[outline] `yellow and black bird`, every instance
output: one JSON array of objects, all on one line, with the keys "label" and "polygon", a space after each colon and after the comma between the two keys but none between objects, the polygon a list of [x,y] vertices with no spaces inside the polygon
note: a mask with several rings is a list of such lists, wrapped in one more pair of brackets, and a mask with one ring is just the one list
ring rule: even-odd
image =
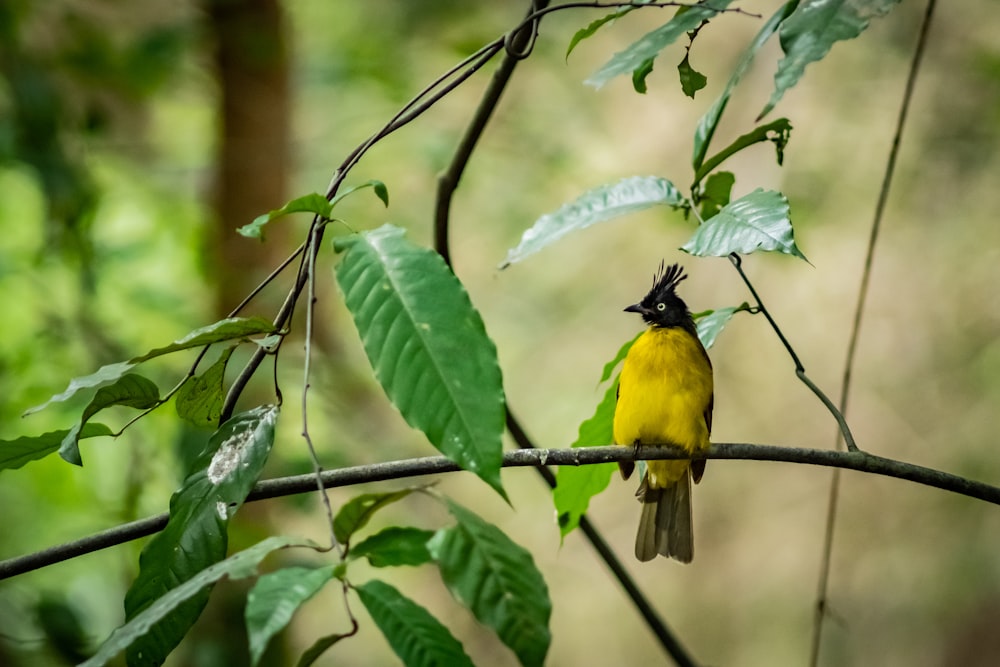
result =
[{"label": "yellow and black bird", "polygon": [[[646,473],[636,494],[643,506],[635,547],[635,556],[641,561],[648,561],[660,554],[687,563],[693,559],[691,480],[700,481],[705,469],[705,459],[695,458],[709,449],[714,396],[712,364],[699,339],[694,322],[686,305],[676,293],[676,286],[687,277],[677,263],[665,268],[662,262],[649,293],[638,303],[625,308],[626,312],[638,312],[649,327],[633,344],[624,361],[620,377],[613,429],[615,444],[626,446],[675,445],[691,455],[695,460],[648,461]],[[634,469],[634,462],[619,463],[623,478],[628,479]]]}]

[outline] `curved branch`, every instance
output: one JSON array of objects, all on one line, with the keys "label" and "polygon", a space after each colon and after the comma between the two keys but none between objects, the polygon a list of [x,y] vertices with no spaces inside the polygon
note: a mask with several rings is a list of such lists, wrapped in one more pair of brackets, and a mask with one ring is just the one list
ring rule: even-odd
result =
[{"label": "curved branch", "polygon": [[526,51],[532,45],[539,18],[529,21],[530,17],[548,5],[548,0],[535,0],[532,4],[524,23],[511,34],[509,48],[489,83],[457,148],[447,169],[439,174],[434,223],[434,248],[443,258],[447,264],[451,266],[449,239],[450,212],[452,199],[474,150],[497,106],[519,61],[527,55]]},{"label": "curved branch", "polygon": [[[832,467],[898,478],[1000,505],[1000,487],[914,464],[861,452],[850,452],[740,443],[716,443],[711,446],[705,459],[772,461]],[[156,533],[166,525],[167,512],[123,525],[84,538],[20,557],[0,561],[0,580]],[[550,465],[588,465],[626,461],[687,459],[687,455],[680,450],[666,446],[638,449],[631,447],[604,446],[570,449],[523,449],[504,453],[503,467],[534,467]],[[459,471],[459,465],[442,456],[409,459],[324,471],[321,476],[324,489]],[[316,490],[316,474],[307,474],[260,481],[247,498],[247,502],[312,492]]]}]

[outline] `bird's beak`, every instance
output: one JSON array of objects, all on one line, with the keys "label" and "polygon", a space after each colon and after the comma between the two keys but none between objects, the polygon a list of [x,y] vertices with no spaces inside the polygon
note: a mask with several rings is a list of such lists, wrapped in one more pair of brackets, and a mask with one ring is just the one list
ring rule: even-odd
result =
[{"label": "bird's beak", "polygon": [[623,312],[632,312],[641,314],[645,312],[643,308],[640,304],[634,304],[625,308]]}]

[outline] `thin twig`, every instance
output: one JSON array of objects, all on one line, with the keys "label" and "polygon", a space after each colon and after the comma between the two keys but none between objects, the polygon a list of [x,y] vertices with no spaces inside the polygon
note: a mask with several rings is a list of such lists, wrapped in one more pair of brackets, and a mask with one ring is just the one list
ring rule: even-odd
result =
[{"label": "thin twig", "polygon": [[[903,131],[915,88],[916,79],[926,48],[927,40],[937,0],[928,0],[907,78],[890,150],[884,171],[881,186],[873,217],[843,372],[839,409],[841,414],[846,414],[858,341],[869,288],[874,256],[894,173]],[[810,658],[811,667],[818,666],[822,640],[823,622],[828,609],[828,589],[840,485],[840,469],[832,474],[824,536],[824,541],[817,588]],[[842,449],[841,432],[835,435],[835,449]]]},{"label": "thin twig", "polygon": [[308,393],[310,386],[312,339],[314,328],[314,314],[316,298],[315,286],[316,282],[316,260],[319,249],[318,237],[323,225],[314,225],[312,231],[306,252],[308,279],[308,293],[306,305],[306,318],[304,338],[303,385],[301,396],[301,410],[302,430],[301,434],[307,445],[314,468],[314,474],[317,490],[321,498],[327,518],[331,548],[337,548],[343,559],[345,555],[343,547],[338,542],[334,528],[334,515],[328,495],[323,485],[321,476],[323,469],[309,432],[308,423]]},{"label": "thin twig", "polygon": [[306,243],[303,243],[284,260],[265,278],[231,311],[227,317],[235,317],[264,289],[300,255],[306,247]]},{"label": "thin twig", "polygon": [[529,15],[527,20],[534,20],[549,13],[566,9],[600,9],[633,8],[639,9],[648,8],[695,8],[710,9],[719,14],[738,14],[754,18],[761,18],[760,14],[749,12],[741,8],[718,8],[708,7],[702,2],[634,2],[569,2],[542,9]]},{"label": "thin twig", "polygon": [[[480,49],[440,76],[427,86],[408,102],[378,131],[351,152],[334,174],[326,194],[327,198],[331,199],[349,172],[360,160],[371,147],[384,138],[417,118],[445,95],[451,92],[478,70],[503,48],[504,38],[500,37]],[[446,84],[454,76],[455,80]],[[457,75],[464,67],[465,71]]]},{"label": "thin twig", "polygon": [[[709,459],[771,461],[834,467],[896,478],[948,491],[1000,506],[1000,487],[917,465],[861,452],[850,452],[738,443],[714,443],[705,456]],[[20,557],[0,561],[0,579],[4,579],[155,533],[165,527],[169,514],[162,514],[119,526],[97,534]],[[503,467],[534,467],[544,465],[588,465],[640,460],[683,460],[690,456],[681,450],[666,446],[636,448],[616,446],[562,449],[521,449],[504,453]],[[441,455],[380,463],[324,471],[321,475],[324,489],[461,471],[457,464]],[[247,497],[246,503],[316,491],[316,475],[307,474],[265,480],[258,483]]]},{"label": "thin twig", "polygon": [[835,418],[847,444],[848,450],[852,452],[859,451],[846,421],[840,411],[819,387],[809,379],[805,372],[805,369],[791,345],[763,303],[748,277],[743,270],[740,256],[733,252],[729,257],[757,304],[758,311],[765,317],[793,360],[797,377],[819,398]]}]

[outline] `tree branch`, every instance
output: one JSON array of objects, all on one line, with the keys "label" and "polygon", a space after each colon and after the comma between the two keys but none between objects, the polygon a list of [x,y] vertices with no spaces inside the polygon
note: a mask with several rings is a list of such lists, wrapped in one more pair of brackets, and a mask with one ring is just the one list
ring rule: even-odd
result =
[{"label": "tree branch", "polygon": [[[861,452],[850,452],[740,443],[716,443],[710,447],[706,459],[771,461],[833,467],[897,478],[952,492],[1000,506],[1000,487],[914,464]],[[20,557],[0,561],[0,580],[8,578],[155,533],[166,525],[168,514],[162,514],[122,525],[84,538]],[[564,449],[523,449],[504,453],[503,467],[534,467],[550,465],[589,465],[624,461],[688,459],[683,451],[667,446],[637,448],[616,446]],[[324,489],[459,471],[458,465],[442,456],[408,459],[325,471],[320,474]],[[249,502],[316,491],[316,474],[307,474],[260,481],[247,498]]]},{"label": "tree branch", "polygon": [[[489,83],[457,148],[447,169],[439,174],[434,223],[434,247],[447,263],[451,267],[449,240],[450,211],[452,199],[474,150],[497,106],[519,61],[526,57],[536,34],[539,17],[530,22],[528,18],[512,34],[509,40],[509,48]],[[545,8],[549,0],[534,0],[529,8],[528,17]]]}]

